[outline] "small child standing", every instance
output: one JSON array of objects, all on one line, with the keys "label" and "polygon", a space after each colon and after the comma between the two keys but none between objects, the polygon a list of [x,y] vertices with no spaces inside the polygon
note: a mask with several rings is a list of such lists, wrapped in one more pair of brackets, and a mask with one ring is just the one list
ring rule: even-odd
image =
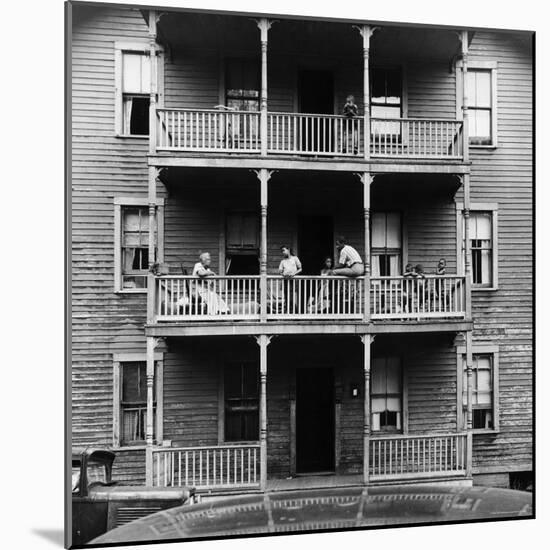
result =
[{"label": "small child standing", "polygon": [[343,152],[347,152],[349,148],[353,150],[353,154],[358,155],[358,122],[354,118],[358,116],[358,108],[355,103],[355,99],[353,95],[348,95],[346,98],[346,102],[343,108],[343,115],[349,119],[345,124],[344,142]]}]

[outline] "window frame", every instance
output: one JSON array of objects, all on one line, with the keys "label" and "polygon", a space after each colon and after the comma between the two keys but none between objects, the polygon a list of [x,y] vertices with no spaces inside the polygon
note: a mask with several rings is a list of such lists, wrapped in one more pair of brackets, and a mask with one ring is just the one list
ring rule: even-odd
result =
[{"label": "window frame", "polygon": [[[371,435],[374,437],[382,437],[392,435],[408,435],[408,380],[406,374],[406,369],[404,363],[403,356],[399,355],[385,355],[372,357],[371,362],[370,376],[371,382],[369,389],[369,410],[371,430]],[[401,405],[401,425],[400,429],[392,430],[384,429],[372,430],[373,423],[372,414],[373,416],[372,408],[373,396],[372,387],[372,383],[374,364],[374,360],[386,359],[390,358],[395,358],[399,360],[401,373],[400,381],[401,387],[401,393],[400,397]]]},{"label": "window frame", "polygon": [[[128,42],[124,41],[115,41],[114,46],[115,110],[115,136],[119,138],[149,139],[150,133],[146,135],[136,134],[125,134],[123,131],[123,100],[122,79],[123,75],[122,66],[123,61],[122,58],[124,52],[144,54],[150,56],[150,46],[148,41],[137,41]],[[157,106],[161,109],[164,105],[164,49],[157,44],[156,46],[157,56]]]},{"label": "window frame", "polygon": [[[372,226],[374,217],[374,214],[397,214],[399,215],[400,231],[401,244],[400,257],[401,266],[397,276],[401,276],[403,274],[403,270],[408,261],[408,241],[406,227],[406,212],[399,210],[372,210],[371,213],[369,223],[370,247],[371,277],[372,275],[372,268],[375,257],[379,257],[381,254],[375,254],[373,250],[379,250],[379,247],[373,247],[372,240],[373,242],[373,230]],[[393,250],[385,248],[386,251]]]},{"label": "window frame", "polygon": [[[147,292],[147,288],[123,288],[122,281],[122,208],[136,206],[146,207],[150,204],[147,197],[114,197],[114,292],[124,294],[141,294]],[[157,207],[157,260],[159,264],[164,262],[164,198],[158,198],[154,201]]]},{"label": "window frame", "polygon": [[[244,359],[241,361],[230,361],[222,362],[219,367],[219,387],[218,426],[218,444],[223,445],[258,444],[260,439],[260,377],[259,366],[256,360],[252,359]],[[234,440],[228,441],[226,438],[226,416],[225,412],[226,406],[225,383],[225,377],[226,369],[237,364],[241,364],[244,363],[255,364],[257,369],[258,379],[258,438],[253,440]]]},{"label": "window frame", "polygon": [[[471,290],[476,292],[483,291],[494,291],[498,290],[498,203],[472,203],[470,207],[470,213],[475,212],[490,212],[492,216],[492,282],[490,286],[483,286],[472,282],[471,286]],[[462,253],[463,233],[463,216],[464,202],[456,202],[456,235],[457,271],[459,276],[465,276],[464,257]]]},{"label": "window frame", "polygon": [[[140,362],[146,362],[147,358],[146,353],[117,353],[113,355],[113,447],[120,450],[128,449],[137,450],[146,448],[146,442],[135,444],[137,445],[122,445],[122,416],[121,412],[122,390],[122,368],[125,363]],[[155,382],[156,390],[155,394],[156,406],[156,420],[154,428],[154,442],[159,445],[163,440],[163,379],[164,365],[163,352],[154,352],[155,370]]]},{"label": "window frame", "polygon": [[[399,133],[389,134],[388,135],[392,136],[392,141],[396,141],[404,144],[408,144],[408,134],[403,133],[401,119],[408,119],[407,69],[406,64],[378,63],[370,67],[369,72],[369,108],[370,118],[379,118],[372,115],[372,106],[381,106],[381,104],[372,102],[372,88],[374,80],[373,75],[374,70],[399,70],[401,79],[401,91],[400,114],[399,118],[395,119],[395,123],[399,125]],[[371,124],[370,132],[371,138],[377,134],[372,132],[372,126]]]},{"label": "window frame", "polygon": [[[498,147],[498,94],[497,90],[498,76],[498,65],[497,61],[481,61],[469,60],[467,66],[467,71],[489,71],[491,80],[491,122],[492,144],[481,144],[469,143],[469,148],[480,149],[494,149]],[[462,60],[457,60],[455,68],[456,80],[456,119],[462,121],[463,119],[462,101],[463,95],[463,87]]]},{"label": "window frame", "polygon": [[[472,345],[472,356],[481,355],[489,355],[492,359],[492,379],[493,389],[492,402],[493,428],[484,428],[472,429],[472,434],[495,433],[500,432],[500,426],[499,415],[500,411],[499,404],[499,345]],[[466,412],[463,403],[463,383],[464,357],[466,353],[466,346],[462,345],[456,347],[457,363],[457,426],[462,430],[466,430]]]}]

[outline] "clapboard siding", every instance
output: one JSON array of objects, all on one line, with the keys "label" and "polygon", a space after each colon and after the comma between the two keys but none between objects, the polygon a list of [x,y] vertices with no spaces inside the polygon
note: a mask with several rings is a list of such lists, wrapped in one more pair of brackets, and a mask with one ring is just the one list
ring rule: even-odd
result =
[{"label": "clapboard siding", "polygon": [[[147,40],[147,25],[138,10],[120,8],[98,9],[84,6],[73,6],[72,75],[72,198],[71,202],[72,218],[71,239],[72,271],[72,436],[74,445],[112,446],[113,352],[145,352],[144,330],[146,295],[118,295],[114,293],[114,214],[113,197],[118,196],[147,196],[147,139],[115,137],[114,112],[115,105],[114,58],[114,41]],[[137,482],[144,477],[143,459],[135,459],[136,450],[116,458],[115,474],[119,480]]]},{"label": "clapboard siding", "polygon": [[[500,353],[499,375],[500,393],[500,433],[493,435],[474,435],[474,471],[511,471],[531,468],[532,454],[532,300],[533,296],[532,217],[532,59],[528,42],[519,40],[502,33],[477,31],[474,36],[470,48],[470,61],[492,61],[497,63],[497,81],[498,147],[494,149],[471,149],[471,196],[473,202],[496,202],[498,206],[498,269],[499,289],[495,291],[473,291],[474,342],[498,344]],[[457,199],[462,201],[460,192]]]}]

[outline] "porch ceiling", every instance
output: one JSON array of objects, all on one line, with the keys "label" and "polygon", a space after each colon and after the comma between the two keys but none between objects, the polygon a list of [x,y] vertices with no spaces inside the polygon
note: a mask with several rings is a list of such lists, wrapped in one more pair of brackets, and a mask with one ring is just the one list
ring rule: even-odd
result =
[{"label": "porch ceiling", "polygon": [[[183,51],[196,49],[229,52],[247,52],[260,56],[259,31],[254,20],[262,15],[237,15],[213,13],[181,12],[163,12],[158,23],[159,37],[174,50]],[[272,16],[275,22],[269,33],[269,53],[274,54],[296,54],[329,57],[353,55],[362,58],[362,40],[360,34],[353,26],[361,23],[353,20],[319,21]],[[425,58],[449,60],[459,53],[460,47],[458,36],[454,30],[447,28],[401,26],[372,23],[379,28],[372,37],[371,54],[374,58]]]}]

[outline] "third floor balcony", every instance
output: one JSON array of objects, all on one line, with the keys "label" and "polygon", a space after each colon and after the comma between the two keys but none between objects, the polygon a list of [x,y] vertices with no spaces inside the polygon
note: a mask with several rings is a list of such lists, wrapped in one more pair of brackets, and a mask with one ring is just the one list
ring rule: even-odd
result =
[{"label": "third floor balcony", "polygon": [[174,159],[196,157],[258,157],[276,159],[358,163],[362,162],[416,164],[460,164],[467,160],[462,112],[461,71],[456,65],[465,35],[451,30],[375,26],[350,22],[305,21],[194,13],[162,13],[155,28],[159,48],[156,63],[157,70],[151,72],[152,97],[157,98],[145,122],[140,127],[137,117],[147,115],[145,100],[148,56],[146,51],[140,65],[133,57],[135,53],[122,51],[122,72],[132,64],[125,61],[127,54],[140,67],[142,80],[128,78],[128,94],[124,75],[121,82],[122,96],[128,98],[122,109],[123,126],[131,129],[134,115],[137,127],[150,134],[152,155]]}]

